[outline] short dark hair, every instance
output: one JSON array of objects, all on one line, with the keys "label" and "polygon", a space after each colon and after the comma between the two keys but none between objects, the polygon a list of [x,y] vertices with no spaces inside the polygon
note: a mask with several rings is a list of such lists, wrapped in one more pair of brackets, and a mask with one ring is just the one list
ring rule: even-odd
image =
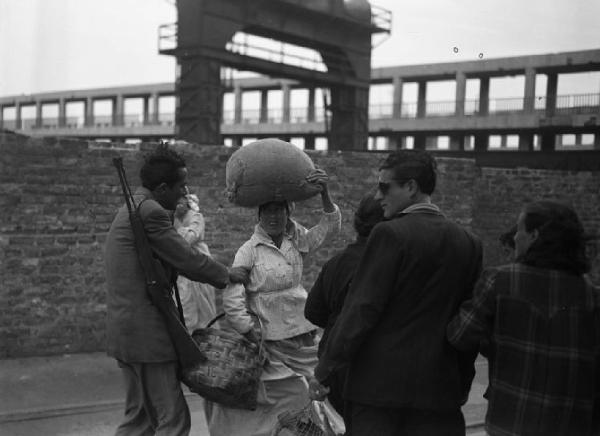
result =
[{"label": "short dark hair", "polygon": [[355,229],[359,236],[368,237],[371,231],[376,224],[384,219],[383,210],[379,201],[375,200],[373,193],[366,195],[362,198],[356,211],[355,211],[353,224]]},{"label": "short dark hair", "polygon": [[380,167],[380,170],[387,169],[393,170],[394,174],[394,179],[398,182],[404,182],[412,179],[416,181],[419,187],[420,191],[430,196],[435,189],[437,174],[437,165],[433,156],[429,153],[423,150],[398,150],[389,154]]},{"label": "short dark hair", "polygon": [[140,178],[143,186],[152,191],[161,184],[165,182],[171,188],[179,179],[179,174],[178,170],[186,166],[183,156],[170,148],[167,144],[160,144],[149,154],[144,157],[144,162],[140,171]]},{"label": "short dark hair", "polygon": [[586,239],[584,229],[575,211],[570,207],[560,203],[549,201],[538,201],[527,204],[523,209],[525,228],[527,232],[538,231],[538,235],[529,248],[518,260],[523,263],[538,267],[563,270],[576,274],[582,274],[590,271],[590,265],[585,252]]}]

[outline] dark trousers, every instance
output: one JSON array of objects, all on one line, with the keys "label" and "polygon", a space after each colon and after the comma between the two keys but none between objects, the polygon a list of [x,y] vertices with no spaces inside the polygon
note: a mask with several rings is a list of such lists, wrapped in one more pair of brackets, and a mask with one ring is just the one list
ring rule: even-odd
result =
[{"label": "dark trousers", "polygon": [[151,363],[126,363],[119,361],[119,365],[122,371],[126,392],[125,415],[116,432],[116,436],[143,436],[147,435],[184,436],[189,435],[191,422],[189,409],[181,388],[180,382],[177,376],[177,362]]},{"label": "dark trousers", "polygon": [[451,411],[443,411],[423,410],[408,408],[382,408],[351,402],[349,411],[350,421],[346,423],[347,427],[346,436],[465,436],[465,422],[461,410]]}]

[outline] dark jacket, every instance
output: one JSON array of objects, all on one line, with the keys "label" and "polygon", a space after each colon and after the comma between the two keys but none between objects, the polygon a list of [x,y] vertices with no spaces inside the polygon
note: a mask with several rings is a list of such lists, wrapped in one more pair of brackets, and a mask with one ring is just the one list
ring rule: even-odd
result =
[{"label": "dark jacket", "polygon": [[308,295],[304,312],[306,319],[312,323],[324,329],[319,346],[319,356],[321,355],[330,331],[342,309],[350,283],[356,271],[358,264],[366,246],[366,237],[359,237],[356,242],[349,244],[344,250],[333,257],[324,264],[313,286]]},{"label": "dark jacket", "polygon": [[[105,250],[105,258],[107,277],[107,338],[108,354],[125,362],[162,362],[176,360],[175,352],[161,314],[151,302],[146,290],[144,273],[138,259],[127,209],[124,205],[119,210],[110,228],[107,238]],[[159,203],[152,199],[150,191],[144,188],[139,188],[134,196],[136,204],[144,200],[140,209],[145,230],[154,253],[166,267],[168,275],[173,275],[175,269],[191,280],[208,283],[222,289],[228,281],[228,272],[226,267],[207,256],[193,249],[173,227],[171,215]]]},{"label": "dark jacket", "polygon": [[473,365],[476,353],[463,354],[454,349],[446,340],[446,326],[463,301],[470,297],[481,268],[482,254],[481,242],[472,235],[437,212],[412,212],[379,224],[372,231],[341,314],[329,336],[328,344],[315,371],[316,378],[326,385],[328,378],[337,367],[350,364],[346,395],[350,401],[380,407],[398,408],[405,407],[435,410],[456,410],[466,399],[474,373]]}]

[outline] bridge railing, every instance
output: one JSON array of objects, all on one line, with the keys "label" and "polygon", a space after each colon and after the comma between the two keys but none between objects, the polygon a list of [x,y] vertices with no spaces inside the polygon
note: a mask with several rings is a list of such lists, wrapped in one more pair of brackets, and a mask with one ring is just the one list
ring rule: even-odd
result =
[{"label": "bridge railing", "polygon": [[[175,112],[162,112],[157,114],[128,113],[108,115],[53,117],[11,119],[3,118],[0,127],[12,130],[104,128],[117,126],[133,128],[160,125],[169,127],[175,125]],[[600,93],[594,94],[556,95],[554,108],[547,109],[548,97],[536,97],[533,102],[528,102],[523,98],[502,98],[489,100],[487,114],[481,111],[482,104],[481,100],[464,100],[464,116],[485,116],[508,113],[528,114],[528,107],[537,113],[549,111],[556,114],[577,114],[600,113]],[[403,119],[437,117],[456,117],[456,100],[426,102],[423,115],[419,114],[419,105],[415,102],[403,103],[395,109],[392,103],[373,104],[369,105],[369,119]],[[241,124],[284,123],[284,108],[270,108],[261,116],[261,110],[252,108],[241,110]],[[289,112],[289,123],[323,122],[325,118],[325,109],[319,105],[313,108],[313,119],[309,120],[309,107],[290,107]],[[236,124],[235,110],[224,110],[222,114],[222,124]]]}]

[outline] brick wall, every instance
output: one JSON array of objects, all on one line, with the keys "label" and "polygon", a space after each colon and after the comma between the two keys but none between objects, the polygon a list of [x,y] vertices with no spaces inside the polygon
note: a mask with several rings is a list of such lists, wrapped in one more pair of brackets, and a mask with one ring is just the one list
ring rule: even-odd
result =
[{"label": "brick wall", "polygon": [[[130,183],[136,187],[141,154],[151,149],[153,145],[128,146],[121,144],[101,144],[53,138],[37,139],[0,134],[0,358],[102,350],[104,346],[105,299],[104,294],[103,243],[114,213],[122,202],[118,179],[110,158],[118,155],[123,157]],[[503,263],[503,255],[497,240],[498,234],[512,225],[521,203],[534,198],[558,198],[574,205],[589,229],[597,232],[600,222],[599,173],[574,173],[551,171],[478,168],[471,159],[438,158],[440,177],[434,199],[451,218],[470,228],[484,239],[487,264]],[[223,147],[202,147],[180,146],[188,161],[190,189],[200,197],[206,222],[207,242],[215,257],[229,264],[237,249],[250,235],[257,218],[256,210],[235,207],[228,203],[224,194],[224,167],[233,150]],[[343,212],[343,230],[306,262],[305,285],[309,288],[323,262],[353,239],[352,212],[363,195],[375,186],[378,166],[385,154],[356,152],[325,154],[313,151],[311,158],[331,175],[331,195]],[[319,199],[312,199],[297,205],[294,217],[308,227],[318,221]],[[594,275],[598,278],[599,265],[596,260]]]}]

